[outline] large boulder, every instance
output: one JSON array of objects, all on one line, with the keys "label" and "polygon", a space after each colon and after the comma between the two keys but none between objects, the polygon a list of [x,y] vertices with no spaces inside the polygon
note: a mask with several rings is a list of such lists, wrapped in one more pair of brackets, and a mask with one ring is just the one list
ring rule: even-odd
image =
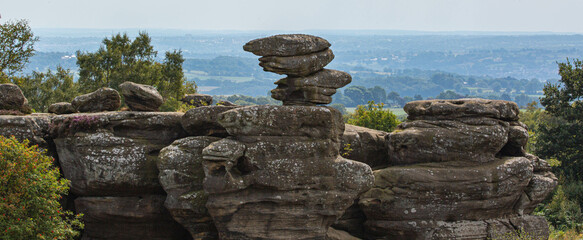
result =
[{"label": "large boulder", "polygon": [[205,206],[207,201],[208,195],[203,189],[203,181],[205,177],[202,164],[202,150],[210,144],[221,139],[214,137],[202,137],[190,137],[177,140],[169,146],[166,147],[161,150],[157,163],[159,171],[159,180],[167,195],[164,205],[169,211],[175,220],[187,229],[190,233],[193,239],[217,239],[218,236],[211,218]]},{"label": "large boulder", "polygon": [[273,72],[279,74],[286,74],[290,76],[307,76],[313,73],[315,73],[321,70],[334,59],[334,55],[331,49],[321,50],[323,51],[303,55],[283,57],[279,56],[266,56],[259,58],[260,63],[258,64],[266,71]]},{"label": "large boulder", "polygon": [[499,100],[493,100],[473,98],[471,99],[444,100],[431,100],[415,101],[407,103],[404,108],[408,115],[408,119],[413,120],[425,120],[448,119],[452,119],[468,117],[486,117],[508,121],[514,121],[518,120],[519,110],[518,106],[514,102]]},{"label": "large boulder", "polygon": [[219,114],[229,110],[237,108],[239,106],[201,106],[189,110],[185,113],[181,120],[183,128],[192,136],[219,136],[223,137],[228,135],[227,130],[218,123],[218,118]]},{"label": "large boulder", "polygon": [[252,40],[243,46],[244,50],[259,56],[292,56],[303,55],[324,50],[330,47],[330,43],[326,40],[322,38],[310,35],[300,34],[284,34],[280,35],[276,35],[264,38]]},{"label": "large boulder", "polygon": [[121,98],[119,94],[116,90],[109,88],[104,87],[97,90],[91,93],[86,94],[75,97],[71,103],[76,110],[80,112],[93,112],[114,111],[118,109],[121,105]]},{"label": "large boulder", "polygon": [[55,103],[50,105],[48,109],[48,112],[51,113],[59,114],[59,115],[63,114],[67,114],[76,113],[77,112],[75,108],[71,103],[65,102],[58,102],[60,103]]},{"label": "large boulder", "polygon": [[119,87],[127,105],[132,111],[158,111],[159,107],[164,103],[164,99],[154,87],[147,85],[139,84],[127,81],[119,85]]},{"label": "large boulder", "polygon": [[4,84],[0,84],[0,115],[4,110],[11,111],[9,110],[17,111],[22,113],[27,114],[31,113],[32,109],[28,105],[28,101],[24,95],[22,91],[17,85],[9,83]]}]

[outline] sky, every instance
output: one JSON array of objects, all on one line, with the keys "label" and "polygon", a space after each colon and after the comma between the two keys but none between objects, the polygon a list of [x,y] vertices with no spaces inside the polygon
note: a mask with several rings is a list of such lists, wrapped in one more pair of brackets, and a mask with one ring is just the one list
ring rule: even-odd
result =
[{"label": "sky", "polygon": [[453,31],[539,32],[583,33],[583,1],[579,0],[289,0],[285,1],[277,0],[0,0],[0,23],[13,19],[28,19],[33,29],[44,28],[72,28],[117,29],[129,28],[150,29],[217,30],[239,30],[243,31],[258,30],[283,30],[287,31],[310,30],[402,30],[446,32]]}]

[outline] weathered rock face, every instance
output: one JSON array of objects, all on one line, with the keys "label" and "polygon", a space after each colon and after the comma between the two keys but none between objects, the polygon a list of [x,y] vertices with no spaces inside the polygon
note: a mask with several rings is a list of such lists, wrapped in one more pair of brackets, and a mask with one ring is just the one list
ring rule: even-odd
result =
[{"label": "weathered rock face", "polygon": [[339,112],[331,108],[288,106],[255,106],[235,109],[219,114],[219,122],[233,137],[214,142],[203,150],[203,164],[205,172],[204,190],[209,193],[207,207],[216,224],[221,239],[324,239],[329,226],[352,204],[354,198],[372,184],[371,170],[367,165],[339,157],[339,138],[343,129]]},{"label": "weathered rock face", "polygon": [[131,82],[125,82],[121,84],[120,83],[119,87],[123,96],[124,96],[125,102],[132,111],[158,111],[159,107],[164,103],[164,99],[154,87],[147,85],[139,84]]},{"label": "weathered rock face", "polygon": [[283,57],[277,56],[264,56],[259,59],[260,63],[259,65],[266,71],[293,76],[307,76],[313,73],[315,73],[321,70],[334,59],[334,53],[329,49],[304,55]]},{"label": "weathered rock face", "polygon": [[164,205],[169,211],[175,220],[183,226],[190,232],[193,239],[217,239],[218,235],[211,218],[206,208],[207,194],[203,189],[204,172],[202,165],[202,150],[210,144],[221,139],[214,137],[199,136],[195,137],[190,137],[177,140],[169,146],[161,150],[157,165],[160,172],[159,177],[160,182],[167,194]]},{"label": "weathered rock face", "polygon": [[31,113],[31,109],[28,105],[28,101],[19,87],[14,84],[8,83],[6,84],[0,84],[0,110],[11,110],[18,111],[22,113],[27,114]]},{"label": "weathered rock face", "polygon": [[312,75],[305,77],[289,77],[281,79],[275,83],[279,86],[277,88],[271,91],[273,98],[284,101],[284,105],[304,105],[304,103],[321,104],[329,104],[332,100],[331,96],[336,93],[336,89],[340,88],[351,82],[351,76],[347,73],[339,71],[325,69]]},{"label": "weathered rock face", "polygon": [[55,103],[50,105],[48,109],[48,112],[51,113],[60,114],[58,115],[65,114],[69,114],[78,112],[76,110],[71,103],[65,102],[58,102],[60,103]]},{"label": "weathered rock face", "polygon": [[303,55],[321,51],[330,47],[330,43],[326,40],[322,38],[314,36],[302,34],[284,34],[280,35],[276,35],[269,37],[253,40],[243,46],[244,50],[259,56],[292,56]]},{"label": "weathered rock face", "polygon": [[50,114],[31,114],[33,115],[21,116],[14,116],[4,115],[0,116],[0,135],[6,137],[15,136],[20,141],[27,139],[29,140],[31,145],[36,145],[47,150],[48,146],[47,140],[48,136],[48,130],[50,122]]},{"label": "weathered rock face", "polygon": [[82,95],[75,97],[71,103],[76,110],[80,112],[92,112],[113,111],[117,110],[121,104],[121,98],[119,94],[116,90],[109,88],[100,88],[94,92]]},{"label": "weathered rock face", "polygon": [[505,234],[517,234],[516,229],[520,225],[529,236],[548,238],[548,228],[544,219],[527,215],[557,186],[557,180],[544,160],[525,154],[524,149],[529,136],[524,125],[518,122],[518,107],[512,102],[477,99],[462,99],[458,100],[439,100],[411,102],[405,106],[410,120],[401,124],[397,129],[386,137],[391,167],[375,170],[375,186],[360,197],[359,204],[366,216],[365,233],[369,238],[396,239],[427,239],[492,238],[501,237]]},{"label": "weathered rock face", "polygon": [[186,135],[180,124],[182,113],[126,112],[109,112],[103,113],[62,115],[53,117],[50,130],[56,144],[62,170],[66,178],[71,180],[71,191],[80,197],[75,202],[78,212],[85,213],[86,227],[83,239],[183,239],[189,234],[170,215],[163,205],[166,195],[158,179],[159,172],[157,165],[159,151],[164,147],[170,145],[173,141]]},{"label": "weathered rock face", "polygon": [[213,100],[212,96],[205,94],[189,94],[184,96],[181,100],[184,103],[188,105],[195,106],[193,107],[209,106],[212,104]]},{"label": "weathered rock face", "polygon": [[193,109],[188,110],[184,115],[181,120],[183,128],[191,135],[196,136],[216,136],[225,137],[228,135],[224,127],[221,126],[218,122],[218,115],[223,112],[239,107],[237,106],[201,106]]},{"label": "weathered rock face", "polygon": [[382,131],[346,124],[345,125],[345,129],[342,137],[341,146],[341,152],[343,156],[349,159],[365,163],[370,166],[373,170],[386,167],[389,165],[388,147],[385,138],[389,133]]}]

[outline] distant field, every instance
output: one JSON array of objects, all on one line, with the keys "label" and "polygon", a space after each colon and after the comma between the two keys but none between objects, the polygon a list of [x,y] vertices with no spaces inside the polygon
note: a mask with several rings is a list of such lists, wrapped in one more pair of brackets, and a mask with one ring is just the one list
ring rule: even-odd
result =
[{"label": "distant field", "polygon": [[211,76],[198,73],[187,72],[183,73],[188,80],[192,80],[196,78],[203,80],[215,79],[216,80],[225,80],[232,81],[237,83],[249,81],[253,80],[253,77],[247,77],[227,76]]},{"label": "distant field", "polygon": [[[404,108],[389,108],[391,112],[393,112],[396,116],[400,118],[405,117],[407,116],[406,112],[402,109]],[[354,112],[356,108],[354,107],[347,107],[346,109],[348,113],[352,113]]]}]

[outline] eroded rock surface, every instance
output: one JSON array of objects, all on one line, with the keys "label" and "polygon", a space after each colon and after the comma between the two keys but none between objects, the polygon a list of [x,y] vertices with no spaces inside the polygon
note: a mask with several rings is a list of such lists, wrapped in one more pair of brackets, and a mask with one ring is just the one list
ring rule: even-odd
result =
[{"label": "eroded rock surface", "polygon": [[183,127],[190,135],[195,136],[219,136],[224,137],[228,135],[227,130],[218,123],[218,115],[226,111],[239,107],[240,106],[222,106],[202,106],[191,109],[186,112],[182,118],[181,122]]},{"label": "eroded rock surface", "polygon": [[154,87],[147,85],[139,84],[127,81],[119,85],[119,87],[127,105],[132,111],[158,111],[159,107],[164,103],[164,99]]},{"label": "eroded rock surface", "polygon": [[198,107],[205,106],[209,106],[212,104],[213,100],[212,96],[205,94],[189,94],[184,96],[181,100],[184,103],[191,106]]},{"label": "eroded rock surface", "polygon": [[60,114],[58,115],[65,114],[69,114],[78,112],[76,110],[71,103],[65,102],[58,102],[60,103],[55,103],[50,105],[48,108],[48,112],[51,113]]},{"label": "eroded rock surface", "polygon": [[121,103],[121,98],[119,94],[116,90],[109,88],[101,88],[93,92],[75,97],[71,103],[76,110],[80,112],[92,112],[115,111],[120,107]]},{"label": "eroded rock surface", "polygon": [[0,110],[11,110],[20,112],[24,114],[30,114],[32,109],[28,105],[28,101],[24,95],[22,91],[17,85],[9,83],[4,84],[0,84]]},{"label": "eroded rock surface", "polygon": [[244,50],[259,56],[292,56],[303,55],[324,50],[330,47],[330,43],[326,40],[322,38],[304,34],[283,34],[281,35],[276,35],[269,37],[253,40],[243,46]]}]

